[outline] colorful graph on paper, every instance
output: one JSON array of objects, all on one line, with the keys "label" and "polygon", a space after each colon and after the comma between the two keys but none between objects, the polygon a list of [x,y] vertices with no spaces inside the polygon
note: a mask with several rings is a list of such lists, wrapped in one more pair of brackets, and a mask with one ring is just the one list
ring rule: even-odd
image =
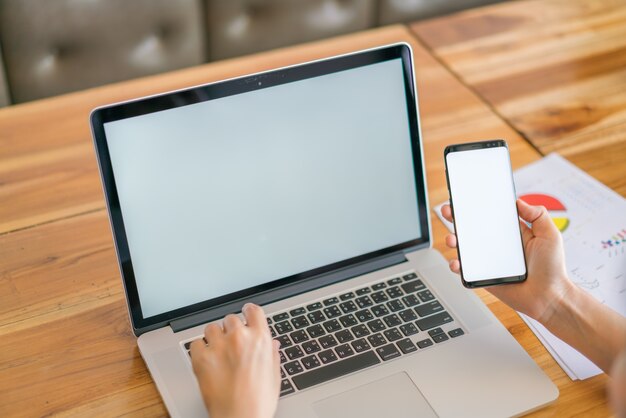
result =
[{"label": "colorful graph on paper", "polygon": [[539,193],[532,193],[519,196],[520,199],[531,205],[540,206],[544,206],[550,213],[553,221],[559,230],[562,232],[569,226],[570,220],[565,214],[566,208],[560,200],[550,195]]}]

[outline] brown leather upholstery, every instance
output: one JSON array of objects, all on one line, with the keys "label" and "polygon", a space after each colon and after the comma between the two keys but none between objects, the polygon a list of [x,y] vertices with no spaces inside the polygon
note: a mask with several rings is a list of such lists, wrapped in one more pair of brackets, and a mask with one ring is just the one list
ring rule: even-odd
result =
[{"label": "brown leather upholstery", "polygon": [[375,25],[375,0],[208,0],[207,10],[208,14],[209,48],[210,59],[216,60],[303,42],[365,29]]},{"label": "brown leather upholstery", "polygon": [[0,54],[0,107],[9,103],[18,103],[108,83],[255,52],[365,29],[379,25],[416,20],[502,0],[0,0],[0,44],[4,50]]},{"label": "brown leather upholstery", "polygon": [[2,42],[6,72],[13,102],[17,103],[111,82],[198,64],[206,61],[201,0],[0,0],[0,38]]},{"label": "brown leather upholstery", "polygon": [[503,0],[379,0],[379,25],[385,25],[400,22],[406,22],[428,18],[443,15],[470,8],[498,2]]}]

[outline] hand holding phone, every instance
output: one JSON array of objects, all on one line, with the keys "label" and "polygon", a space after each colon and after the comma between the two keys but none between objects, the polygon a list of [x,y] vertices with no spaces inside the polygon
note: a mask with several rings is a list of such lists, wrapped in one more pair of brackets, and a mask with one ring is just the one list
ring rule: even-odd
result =
[{"label": "hand holding phone", "polygon": [[463,285],[470,288],[525,281],[527,275],[526,263],[516,203],[516,197],[508,149],[505,141],[501,140],[486,141],[446,146],[444,153],[446,173],[457,242],[461,277]]}]

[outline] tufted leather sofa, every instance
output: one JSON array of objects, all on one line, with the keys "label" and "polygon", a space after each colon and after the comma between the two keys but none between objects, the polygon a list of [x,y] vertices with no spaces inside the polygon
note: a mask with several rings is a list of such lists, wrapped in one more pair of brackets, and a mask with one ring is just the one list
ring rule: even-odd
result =
[{"label": "tufted leather sofa", "polygon": [[28,101],[108,83],[293,44],[365,29],[375,26],[429,17],[497,1],[493,0],[0,0],[0,106]]}]

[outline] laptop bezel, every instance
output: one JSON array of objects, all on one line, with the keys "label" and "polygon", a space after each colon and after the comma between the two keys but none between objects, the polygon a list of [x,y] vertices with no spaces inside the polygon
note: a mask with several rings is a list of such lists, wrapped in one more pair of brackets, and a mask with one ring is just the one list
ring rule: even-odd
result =
[{"label": "laptop bezel", "polygon": [[[411,49],[408,44],[400,43],[387,46],[240,77],[106,106],[95,109],[90,116],[91,127],[121,275],[125,290],[131,322],[136,335],[166,325],[172,321],[261,293],[294,285],[293,295],[299,293],[296,286],[299,282],[344,269],[349,266],[430,245],[430,228],[425,173],[423,162],[417,100],[412,63]],[[146,318],[143,316],[122,214],[104,128],[106,123],[257,90],[382,62],[399,58],[402,62],[418,207],[421,237],[372,252],[283,278],[279,278],[270,282]]]}]

